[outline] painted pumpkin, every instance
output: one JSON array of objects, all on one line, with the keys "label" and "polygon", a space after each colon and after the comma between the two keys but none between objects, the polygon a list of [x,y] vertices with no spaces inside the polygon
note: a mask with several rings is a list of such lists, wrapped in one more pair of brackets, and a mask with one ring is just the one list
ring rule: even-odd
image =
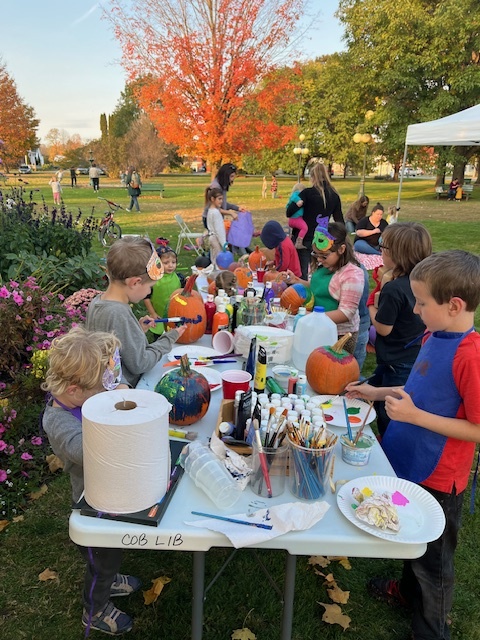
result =
[{"label": "painted pumpkin", "polygon": [[241,266],[240,262],[236,261],[234,261],[228,266],[228,270],[234,273],[237,268]]},{"label": "painted pumpkin", "polygon": [[265,268],[267,261],[266,257],[260,250],[259,246],[257,245],[254,251],[251,252],[248,259],[248,263],[251,270],[255,271],[259,268]]},{"label": "painted pumpkin", "polygon": [[226,251],[222,251],[217,255],[216,260],[217,267],[222,270],[224,270],[228,268],[230,264],[234,261],[234,256],[232,252],[228,250],[224,250]]},{"label": "painted pumpkin", "polygon": [[242,265],[235,269],[234,274],[236,278],[237,284],[239,288],[244,289],[248,286],[248,284],[253,278],[251,269],[247,265]]},{"label": "painted pumpkin", "polygon": [[300,306],[305,306],[309,312],[312,310],[314,305],[314,297],[310,288],[306,287],[302,284],[297,283],[286,288],[282,294],[281,293],[280,302],[281,306],[287,310],[291,315],[296,315]]},{"label": "painted pumpkin", "polygon": [[347,334],[341,338],[332,346],[325,346],[319,347],[313,351],[308,358],[306,364],[306,375],[309,386],[318,394],[336,395],[342,392],[349,383],[359,379],[360,371],[359,366],[355,357],[343,349],[343,346],[351,336],[351,334]]},{"label": "painted pumpkin", "polygon": [[210,386],[204,375],[190,368],[188,355],[184,354],[180,360],[180,367],[167,372],[156,385],[155,392],[160,393],[171,403],[172,407],[169,415],[170,423],[181,426],[191,425],[199,421],[206,413],[209,407],[211,395]]},{"label": "painted pumpkin", "polygon": [[287,284],[283,278],[282,274],[276,270],[272,270],[266,272],[264,276],[264,283],[270,281],[272,284],[272,289],[276,298],[280,298],[283,291],[287,288]]},{"label": "painted pumpkin", "polygon": [[[195,342],[204,335],[206,328],[206,313],[203,299],[200,293],[194,290],[192,290],[198,274],[193,274],[188,278],[184,288],[175,290],[170,297],[168,308],[168,317],[183,317],[192,321],[186,323],[187,328],[183,335],[178,338],[177,343],[182,344],[189,344]],[[169,324],[170,327],[175,328],[175,324]]]}]

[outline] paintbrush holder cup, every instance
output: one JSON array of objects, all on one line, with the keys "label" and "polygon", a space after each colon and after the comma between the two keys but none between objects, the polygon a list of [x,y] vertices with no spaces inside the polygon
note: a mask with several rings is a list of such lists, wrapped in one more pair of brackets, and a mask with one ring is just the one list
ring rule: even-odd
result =
[{"label": "paintbrush holder cup", "polygon": [[[342,451],[342,460],[348,464],[354,466],[364,466],[368,464],[372,448],[375,442],[374,438],[366,434],[361,435],[356,445],[354,447],[348,439],[348,434],[344,434],[340,439]],[[353,437],[355,440],[355,432],[353,432]]]},{"label": "paintbrush holder cup", "polygon": [[289,455],[289,487],[292,494],[299,499],[308,500],[315,500],[324,496],[329,485],[329,476],[335,445],[329,447],[319,448],[307,448],[297,444],[288,437]]},{"label": "paintbrush holder cup", "polygon": [[[280,496],[284,492],[287,466],[288,452],[288,447],[285,443],[277,448],[267,447],[262,448],[266,458],[272,491],[272,497]],[[259,451],[255,441],[253,447],[252,466],[253,472],[250,478],[250,483],[252,491],[257,495],[264,498],[268,497],[267,487],[261,465]]]}]

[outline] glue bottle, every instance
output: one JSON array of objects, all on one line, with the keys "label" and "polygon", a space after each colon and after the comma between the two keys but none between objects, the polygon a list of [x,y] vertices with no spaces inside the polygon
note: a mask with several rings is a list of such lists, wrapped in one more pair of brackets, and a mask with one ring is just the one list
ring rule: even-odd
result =
[{"label": "glue bottle", "polygon": [[206,316],[207,323],[205,333],[211,335],[212,331],[213,318],[216,311],[216,305],[214,301],[214,294],[207,294],[207,300],[204,305],[205,306]]}]

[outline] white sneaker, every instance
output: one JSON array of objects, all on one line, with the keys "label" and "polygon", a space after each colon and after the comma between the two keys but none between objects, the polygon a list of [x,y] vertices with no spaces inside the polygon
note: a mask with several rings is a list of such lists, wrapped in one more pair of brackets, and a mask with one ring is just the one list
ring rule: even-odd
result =
[{"label": "white sneaker", "polygon": [[132,210],[127,208],[126,207],[126,211],[129,212]]}]

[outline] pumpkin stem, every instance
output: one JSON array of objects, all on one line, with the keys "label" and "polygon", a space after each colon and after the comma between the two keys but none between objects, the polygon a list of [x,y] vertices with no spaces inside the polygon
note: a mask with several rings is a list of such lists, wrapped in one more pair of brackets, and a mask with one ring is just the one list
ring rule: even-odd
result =
[{"label": "pumpkin stem", "polygon": [[338,353],[340,353],[343,349],[343,348],[347,341],[351,338],[352,334],[348,333],[343,336],[330,348],[333,352]]},{"label": "pumpkin stem", "polygon": [[191,371],[190,366],[190,362],[189,358],[187,354],[183,354],[180,359],[180,366],[182,375],[187,376],[189,375]]},{"label": "pumpkin stem", "polygon": [[186,295],[190,295],[193,289],[193,287],[198,276],[198,274],[193,274],[188,277],[182,293],[183,295],[188,294]]}]

